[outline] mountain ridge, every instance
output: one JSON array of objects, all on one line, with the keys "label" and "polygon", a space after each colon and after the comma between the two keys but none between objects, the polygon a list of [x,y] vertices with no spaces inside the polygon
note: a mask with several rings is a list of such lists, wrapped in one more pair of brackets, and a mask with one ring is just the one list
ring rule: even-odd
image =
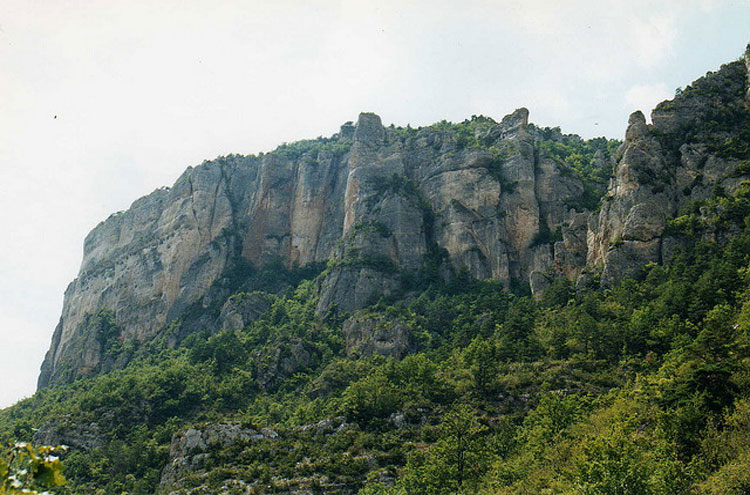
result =
[{"label": "mountain ridge", "polygon": [[[122,332],[116,339],[142,344],[176,324],[175,344],[193,330],[213,323],[205,315],[197,322],[183,322],[192,309],[217,307],[258,268],[277,262],[289,269],[328,264],[318,280],[318,316],[334,310],[351,314],[383,297],[395,298],[409,290],[401,273],[412,273],[411,278],[438,277],[445,281],[464,269],[472,278],[500,280],[506,287],[527,285],[538,297],[554,278],[562,275],[581,286],[592,283],[609,285],[637,273],[646,263],[667,261],[674,243],[663,235],[667,220],[685,204],[708,197],[716,186],[733,193],[748,173],[740,168],[741,161],[718,143],[739,135],[747,121],[749,57],[745,56],[694,82],[672,100],[656,107],[649,125],[640,111],[631,114],[624,140],[612,157],[602,141],[590,161],[591,168],[614,169],[598,214],[584,198],[598,184],[570,171],[543,139],[543,131],[528,123],[528,110],[521,108],[497,121],[479,116],[460,125],[440,124],[416,130],[383,126],[379,116],[365,112],[330,138],[287,144],[259,157],[231,155],[188,168],[171,188],[159,189],[133,203],[130,209],[102,221],[86,238],[80,273],[67,289],[62,315],[40,373],[38,387],[126,364],[124,355],[104,359],[102,342],[86,324],[87,315],[110,310]],[[696,137],[684,133],[692,125],[711,129]]]},{"label": "mountain ridge", "polygon": [[[329,268],[320,285],[320,316],[334,307],[350,313],[381,297],[404,291],[398,271],[420,272],[430,252],[442,279],[464,267],[474,278],[495,278],[507,285],[530,276],[531,271],[554,271],[552,247],[544,251],[531,245],[542,235],[562,237],[575,208],[565,204],[577,202],[584,191],[583,180],[535,147],[526,109],[519,109],[498,123],[481,117],[467,122],[474,132],[469,136],[433,127],[401,131],[383,127],[377,115],[362,113],[356,125],[347,124],[332,138],[310,142],[313,148],[304,150],[305,142],[288,144],[260,157],[229,156],[188,168],[172,187],[159,189],[133,203],[129,210],[109,217],[87,235],[80,274],[68,288],[62,316],[40,376],[40,388],[67,373],[67,380],[102,369],[101,343],[85,328],[86,315],[105,309],[113,312],[124,332],[118,339],[144,342],[182,316],[193,305],[211,306],[211,299],[226,299],[231,293],[219,287],[228,272],[247,272],[279,261],[288,268],[328,263]],[[565,270],[573,274],[581,269],[580,237],[569,236],[557,249]],[[123,362],[103,366],[121,366]]]},{"label": "mountain ridge", "polygon": [[640,111],[631,114],[624,142],[587,140],[529,124],[523,108],[499,122],[484,116],[418,130],[383,126],[373,113],[343,126],[339,136],[283,145],[268,157],[225,157],[186,171],[173,188],[159,190],[101,224],[88,238],[81,274],[69,290],[66,339],[59,330],[53,379],[30,398],[0,412],[0,440],[15,445],[69,445],[62,459],[71,482],[58,493],[113,495],[246,495],[263,493],[361,495],[595,493],[742,495],[748,492],[750,388],[750,46],[744,57],[702,77],[654,109],[650,125]]}]

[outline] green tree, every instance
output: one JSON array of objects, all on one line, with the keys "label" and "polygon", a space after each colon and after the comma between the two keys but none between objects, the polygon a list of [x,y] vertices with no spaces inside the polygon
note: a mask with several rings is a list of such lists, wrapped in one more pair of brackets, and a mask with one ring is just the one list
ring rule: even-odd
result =
[{"label": "green tree", "polygon": [[387,377],[381,372],[377,372],[354,382],[343,393],[341,411],[349,418],[367,425],[373,424],[376,420],[383,419],[397,410],[400,403],[398,391]]},{"label": "green tree", "polygon": [[498,343],[497,348],[499,358],[507,360],[529,360],[539,356],[542,350],[533,333],[537,311],[535,302],[530,298],[525,297],[519,299],[508,311],[505,321],[497,330]]},{"label": "green tree", "polygon": [[567,430],[570,425],[584,417],[589,402],[586,397],[575,395],[563,395],[555,393],[549,393],[542,397],[537,407],[528,414],[518,435],[518,440],[524,444],[524,449],[536,453],[540,453],[549,445],[567,437]]},{"label": "green tree", "polygon": [[488,457],[484,440],[487,428],[480,424],[470,406],[464,404],[456,407],[443,418],[438,433],[439,439],[427,449],[414,451],[408,461],[404,476],[400,480],[399,486],[408,494],[422,494],[427,493],[439,495],[476,493],[479,482],[488,469]]},{"label": "green tree", "polygon": [[497,372],[497,363],[498,359],[495,344],[491,341],[477,336],[466,349],[463,354],[465,365],[471,373],[473,389],[481,396],[485,396],[491,392],[493,380]]},{"label": "green tree", "polygon": [[665,429],[670,432],[678,443],[683,456],[688,457],[696,454],[701,438],[701,432],[711,418],[720,417],[724,410],[732,405],[738,393],[737,385],[733,380],[733,375],[742,368],[742,359],[746,357],[746,350],[738,341],[738,325],[734,324],[734,312],[729,305],[718,305],[708,313],[695,340],[684,348],[678,357],[679,365],[675,368],[673,380],[665,385],[661,395],[663,406],[671,412],[665,418]]},{"label": "green tree", "polygon": [[582,447],[582,457],[576,461],[575,483],[581,493],[588,495],[647,495],[653,493],[648,483],[649,475],[649,467],[646,461],[633,443],[622,431],[616,429],[587,441]]}]

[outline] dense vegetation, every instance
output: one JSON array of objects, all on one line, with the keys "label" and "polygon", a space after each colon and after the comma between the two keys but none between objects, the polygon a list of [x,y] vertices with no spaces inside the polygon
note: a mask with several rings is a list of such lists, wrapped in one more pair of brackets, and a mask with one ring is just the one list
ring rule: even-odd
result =
[{"label": "dense vegetation", "polygon": [[[156,492],[174,432],[226,420],[252,429],[272,428],[279,436],[215,447],[210,453],[211,461],[181,480],[185,488],[208,486],[215,491],[230,479],[247,481],[257,493],[272,493],[303,485],[313,493],[358,493],[362,495],[463,494],[741,494],[750,492],[750,221],[750,183],[730,195],[716,189],[712,198],[688,205],[667,225],[678,246],[667,265],[648,265],[640,276],[605,290],[578,288],[563,279],[555,281],[540,300],[531,299],[521,287],[512,294],[497,282],[473,280],[460,272],[445,282],[434,269],[409,285],[408,297],[379,301],[357,315],[387,325],[401,324],[409,329],[415,351],[399,358],[348,352],[342,325],[347,315],[332,313],[316,318],[315,280],[323,266],[291,271],[278,264],[255,269],[232,298],[264,301],[260,317],[236,333],[209,327],[191,334],[175,347],[166,332],[142,349],[115,340],[119,332],[112,315],[103,310],[86,320],[114,361],[121,352],[134,356],[127,367],[46,389],[0,413],[0,441],[14,446],[0,456],[0,481],[18,467],[18,459],[38,464],[39,488],[62,482],[56,455],[17,443],[54,436],[74,445],[63,457],[68,484],[54,491],[59,494],[150,494]],[[588,196],[597,200],[610,172],[616,140],[584,139],[530,126],[538,150],[584,180]],[[444,122],[433,127],[452,134],[458,147],[483,147],[502,157],[483,137],[496,122],[483,116],[455,124]],[[307,153],[344,153],[352,139],[342,130],[342,136],[284,145],[277,152],[292,159]],[[389,131],[403,141],[413,138],[420,130],[394,127]],[[395,180],[386,187],[410,187]]]},{"label": "dense vegetation", "polygon": [[[0,414],[0,437],[5,441],[26,440],[47,421],[61,430],[96,424],[99,441],[67,453],[65,461],[69,486],[59,493],[152,493],[165,463],[171,434],[186,425],[231,419],[256,428],[271,426],[281,434],[278,440],[231,446],[215,453],[214,467],[193,482],[221,484],[226,479],[260,480],[273,487],[303,476],[368,494],[469,493],[561,493],[610,494],[747,493],[749,485],[750,438],[747,433],[750,410],[750,226],[745,223],[746,195],[743,188],[737,197],[718,196],[702,203],[704,218],[690,212],[672,222],[676,235],[696,240],[707,225],[737,232],[727,244],[686,242],[667,266],[649,265],[639,280],[627,280],[613,289],[575,292],[567,281],[559,280],[540,301],[510,294],[493,282],[477,282],[459,277],[451,284],[434,284],[405,302],[379,302],[366,314],[408,324],[420,352],[399,359],[372,356],[359,359],[345,358],[340,316],[333,314],[320,321],[314,315],[313,282],[304,280],[286,294],[272,295],[270,309],[258,320],[238,333],[195,334],[175,350],[154,341],[149,352],[122,370],[44,390]],[[296,427],[334,417],[346,427],[321,437]],[[278,356],[287,356],[294,366],[279,366]]]}]

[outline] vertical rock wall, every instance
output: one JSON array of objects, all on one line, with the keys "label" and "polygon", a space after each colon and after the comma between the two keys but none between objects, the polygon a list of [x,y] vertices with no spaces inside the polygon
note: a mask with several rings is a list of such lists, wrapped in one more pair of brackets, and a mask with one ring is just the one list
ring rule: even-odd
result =
[{"label": "vertical rock wall", "polygon": [[[66,292],[63,312],[40,375],[39,387],[107,369],[116,364],[105,362],[101,330],[84,323],[87,317],[105,309],[121,329],[119,340],[145,342],[161,334],[192,311],[211,307],[232,295],[228,272],[235,278],[244,265],[259,267],[279,260],[289,268],[327,261],[329,267],[319,280],[319,314],[333,309],[350,312],[404,290],[403,273],[418,274],[430,256],[444,256],[440,273],[447,277],[462,268],[475,278],[530,282],[535,290],[543,287],[554,272],[574,276],[583,268],[580,240],[580,215],[568,206],[584,191],[580,180],[535,146],[535,137],[529,129],[527,109],[520,109],[480,132],[484,148],[461,147],[454,132],[428,127],[405,137],[392,128],[385,128],[376,114],[362,113],[355,126],[345,125],[330,145],[295,153],[280,150],[258,157],[225,157],[187,170],[171,188],[161,189],[135,202],[129,210],[111,216],[94,229],[86,239],[81,270]],[[540,230],[563,232],[563,240],[555,244],[539,240]],[[200,325],[213,325],[212,319],[202,319]]]},{"label": "vertical rock wall", "polygon": [[727,64],[717,71],[697,80],[674,98],[657,106],[652,113],[653,124],[647,124],[644,116],[639,110],[630,116],[625,141],[617,153],[615,170],[599,214],[591,218],[588,230],[587,272],[582,279],[582,283],[593,273],[600,273],[603,285],[610,285],[626,277],[636,275],[648,262],[661,262],[668,258],[672,243],[665,233],[667,220],[676,215],[683,206],[697,200],[708,198],[717,190],[733,193],[741,182],[750,178],[739,166],[747,158],[733,148],[732,142],[746,140],[750,122],[750,50],[743,60]]}]

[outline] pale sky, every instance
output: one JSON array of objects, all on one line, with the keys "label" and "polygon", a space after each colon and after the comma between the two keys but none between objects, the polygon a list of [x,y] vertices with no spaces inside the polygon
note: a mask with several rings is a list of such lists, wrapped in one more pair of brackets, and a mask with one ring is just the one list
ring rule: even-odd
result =
[{"label": "pale sky", "polygon": [[381,0],[363,1],[111,1],[3,0],[0,4],[0,366],[0,408],[32,394],[43,357],[60,314],[64,289],[78,272],[84,237],[98,222],[160,186],[171,185],[186,167],[223,154],[269,151],[282,142],[330,135],[361,111],[375,111],[386,124],[421,126],[444,119],[459,121],[479,113],[498,119],[521,106],[528,107],[531,121],[588,137],[623,137],[629,112],[649,109],[701,75],[741,56],[750,38],[750,2],[717,0],[579,1],[554,0],[436,1]]}]

